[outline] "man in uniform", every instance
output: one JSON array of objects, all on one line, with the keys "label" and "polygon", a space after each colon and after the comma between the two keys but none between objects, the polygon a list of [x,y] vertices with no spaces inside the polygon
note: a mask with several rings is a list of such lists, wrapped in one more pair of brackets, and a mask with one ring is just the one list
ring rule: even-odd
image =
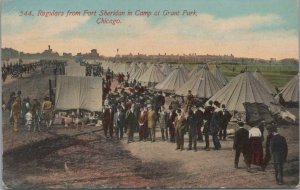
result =
[{"label": "man in uniform", "polygon": [[175,134],[176,146],[177,144],[176,150],[179,150],[180,148],[181,152],[184,148],[184,135],[186,131],[186,120],[182,112],[181,113],[181,109],[178,109],[177,112],[177,116],[174,123],[175,129]]},{"label": "man in uniform", "polygon": [[38,102],[37,98],[34,98],[32,106],[32,110],[30,111],[32,111],[33,119],[33,124],[34,128],[33,131],[34,131],[38,128],[40,132],[40,121],[41,115],[40,113],[41,109],[41,105],[39,101]]},{"label": "man in uniform", "polygon": [[156,126],[156,120],[157,120],[155,111],[153,110],[151,105],[148,105],[148,111],[147,115],[148,125],[148,133],[150,137],[151,142],[155,142],[155,138],[156,136],[155,132]]},{"label": "man in uniform", "polygon": [[52,102],[51,102],[49,97],[47,97],[49,96],[45,97],[44,102],[42,104],[42,111],[43,119],[45,120],[47,128],[51,128],[50,127],[52,123]]},{"label": "man in uniform", "polygon": [[160,111],[159,114],[159,123],[161,131],[162,139],[163,141],[168,140],[168,116],[169,116],[167,112],[165,110],[164,106],[162,106]]},{"label": "man in uniform", "polygon": [[21,104],[20,99],[16,99],[12,105],[12,110],[11,114],[12,112],[13,122],[13,130],[16,132],[18,132],[19,128],[18,130],[19,126],[19,119],[21,111]]}]

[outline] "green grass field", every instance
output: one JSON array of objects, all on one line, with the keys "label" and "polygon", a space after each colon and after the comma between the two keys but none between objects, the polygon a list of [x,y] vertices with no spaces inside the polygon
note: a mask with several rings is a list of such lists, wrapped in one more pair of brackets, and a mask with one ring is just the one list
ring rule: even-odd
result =
[{"label": "green grass field", "polygon": [[[227,64],[219,64],[220,69],[229,81],[230,80],[239,74],[241,70],[244,70],[246,66],[247,67],[247,71],[253,72],[259,69],[264,77],[268,80],[276,87],[281,88],[299,72],[299,68],[297,64],[284,64],[286,65],[280,64],[231,64],[225,63]],[[192,64],[186,66],[190,69],[194,68],[194,63],[192,66]],[[216,65],[209,65],[209,69],[212,70],[215,66]]]}]

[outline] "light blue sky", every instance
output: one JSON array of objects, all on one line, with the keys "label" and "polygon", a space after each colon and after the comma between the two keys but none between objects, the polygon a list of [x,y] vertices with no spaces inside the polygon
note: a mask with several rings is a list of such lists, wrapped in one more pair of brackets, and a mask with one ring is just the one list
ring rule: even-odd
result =
[{"label": "light blue sky", "polygon": [[[79,51],[89,51],[89,49],[95,48],[107,55],[113,55],[118,47],[121,53],[147,53],[147,54],[164,52],[169,53],[193,53],[204,54],[208,53],[215,54],[227,54],[232,53],[238,56],[260,57],[269,58],[297,57],[297,34],[298,27],[297,0],[42,0],[4,0],[2,9],[4,21],[2,25],[3,45],[29,52],[42,51],[39,49],[50,43],[59,52],[65,51],[75,53]],[[198,17],[176,17],[124,18],[120,18],[123,24],[116,26],[95,24],[98,16],[94,17],[69,20],[59,20],[57,25],[50,19],[31,17],[18,17],[19,11],[31,10],[35,13],[39,10],[50,11],[54,10],[58,11],[77,10],[82,11],[86,9],[93,10],[148,10],[152,11],[159,10],[194,10],[198,11]],[[253,40],[257,40],[257,53],[253,47]],[[71,44],[69,50],[65,47],[68,39]],[[77,41],[82,47],[73,47]],[[281,37],[286,37],[286,41],[280,40]],[[17,38],[21,43],[13,41]],[[58,31],[52,31],[56,26]],[[25,33],[30,30],[31,35]],[[284,49],[284,55],[280,49]],[[266,41],[270,42],[269,47]],[[247,53],[251,48],[252,52]]]}]

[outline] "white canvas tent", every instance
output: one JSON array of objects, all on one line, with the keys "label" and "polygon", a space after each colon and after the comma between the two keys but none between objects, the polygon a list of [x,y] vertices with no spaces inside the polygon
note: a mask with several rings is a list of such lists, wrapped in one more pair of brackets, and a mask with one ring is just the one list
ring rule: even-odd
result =
[{"label": "white canvas tent", "polygon": [[194,66],[194,67],[188,74],[188,76],[189,78],[193,76],[197,73],[202,69],[202,66],[198,65]]},{"label": "white canvas tent", "polygon": [[166,76],[170,74],[174,69],[169,66],[171,65],[167,64],[163,64],[163,67],[162,65],[161,70]]},{"label": "white canvas tent", "polygon": [[158,66],[153,64],[150,68],[148,68],[146,72],[136,80],[140,81],[138,82],[151,83],[158,83],[164,80],[165,79],[165,75],[163,74]]},{"label": "white canvas tent", "polygon": [[217,65],[213,70],[212,73],[216,79],[220,81],[224,87],[228,82],[228,81],[221,71],[219,69]]},{"label": "white canvas tent", "polygon": [[230,83],[229,83],[208,100],[217,101],[221,103],[221,104],[225,104],[226,108],[230,111],[235,111],[243,113],[245,112],[245,108],[243,104],[248,103],[261,103],[271,107],[271,102],[275,103],[277,102],[272,95],[268,93],[268,92],[254,77],[250,72],[239,73],[241,74],[232,79]]},{"label": "white canvas tent", "polygon": [[98,77],[85,77],[63,76],[57,76],[56,86],[55,109],[60,110],[83,109],[91,111],[102,111],[102,78]]},{"label": "white canvas tent", "polygon": [[137,71],[131,76],[130,77],[130,81],[132,81],[136,80],[146,72],[148,68],[145,64],[141,64],[140,68],[137,70],[139,71]]},{"label": "white canvas tent", "polygon": [[131,76],[139,70],[139,66],[135,63],[132,63],[130,66],[129,70],[128,71],[129,75]]},{"label": "white canvas tent", "polygon": [[267,90],[270,94],[275,95],[277,93],[275,87],[267,80],[266,80],[260,72],[260,70],[259,72],[258,70],[254,72],[253,75]]},{"label": "white canvas tent", "polygon": [[183,72],[181,68],[177,68],[171,72],[164,80],[155,86],[156,89],[166,91],[173,91],[180,88],[181,86],[185,84],[185,83],[188,79],[187,75]]},{"label": "white canvas tent", "polygon": [[[291,79],[284,87],[281,92],[283,99],[287,102],[295,103],[299,102],[299,73]],[[278,98],[278,95],[275,97]]]},{"label": "white canvas tent", "polygon": [[192,94],[195,96],[202,98],[210,98],[222,88],[222,84],[207,70],[205,69],[201,69],[201,70],[187,81],[182,87],[175,91],[176,94],[185,96],[187,95],[189,90],[191,90]]}]

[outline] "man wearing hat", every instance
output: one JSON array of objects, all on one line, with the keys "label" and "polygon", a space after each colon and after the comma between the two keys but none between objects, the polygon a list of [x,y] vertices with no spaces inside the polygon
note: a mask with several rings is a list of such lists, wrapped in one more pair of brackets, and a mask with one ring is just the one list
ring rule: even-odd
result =
[{"label": "man wearing hat", "polygon": [[125,121],[125,114],[123,110],[122,111],[122,107],[118,106],[117,109],[116,113],[114,115],[114,123],[115,133],[116,137],[118,140],[123,138],[123,133]]},{"label": "man wearing hat", "polygon": [[234,149],[235,151],[235,157],[234,164],[235,168],[238,168],[240,154],[242,153],[244,158],[244,161],[248,168],[249,170],[249,149],[248,145],[249,137],[249,132],[248,130],[244,128],[244,123],[241,121],[239,121],[238,124],[239,128],[236,131],[234,135],[233,151]]},{"label": "man wearing hat", "polygon": [[179,149],[182,151],[184,147],[184,135],[186,131],[186,120],[180,108],[179,110],[178,108],[177,112],[177,116],[174,123],[175,129],[175,134],[176,146],[177,144],[176,150],[180,150]]},{"label": "man wearing hat", "polygon": [[219,139],[222,140],[220,139],[226,140],[227,132],[227,126],[232,116],[226,108],[224,104],[222,104],[222,115],[221,113],[220,118],[221,116],[220,121],[221,119],[220,124]]},{"label": "man wearing hat", "polygon": [[132,105],[132,106],[126,113],[125,122],[126,120],[127,128],[127,132],[128,138],[127,143],[134,142],[133,136],[134,138],[134,132],[138,125],[138,121],[136,115],[134,113],[134,105]]},{"label": "man wearing hat", "polygon": [[220,103],[217,101],[214,102],[215,107],[214,112],[213,112],[209,128],[210,128],[210,132],[212,136],[213,144],[214,144],[215,150],[219,150],[221,147],[220,141],[219,140],[218,135],[220,128],[221,120],[222,110],[220,108]]},{"label": "man wearing hat", "polygon": [[283,166],[287,159],[288,149],[287,143],[285,137],[282,136],[278,133],[276,128],[272,128],[273,137],[272,138],[270,142],[270,150],[273,158],[275,173],[275,177],[276,181],[279,185],[283,184]]},{"label": "man wearing hat", "polygon": [[41,115],[40,113],[41,109],[41,105],[39,101],[38,102],[37,98],[34,98],[33,101],[32,107],[31,109],[33,117],[33,131],[34,131],[38,128],[40,131],[40,123]]},{"label": "man wearing hat", "polygon": [[214,108],[215,109],[212,105],[213,105],[213,101],[209,101],[209,105],[205,107],[203,118],[204,118],[205,122],[203,130],[203,132],[205,139],[206,146],[203,148],[208,151],[210,150],[209,138],[210,128],[211,119],[214,112]]},{"label": "man wearing hat", "polygon": [[190,89],[188,92],[186,104],[186,110],[184,111],[189,112],[189,110],[190,110],[192,105],[193,105],[194,100],[194,96],[192,94]]},{"label": "man wearing hat", "polygon": [[268,126],[267,129],[268,133],[266,141],[265,154],[263,161],[262,168],[263,172],[264,171],[268,164],[271,159],[270,144],[270,142],[273,136],[273,133],[275,126]]},{"label": "man wearing hat", "polygon": [[105,109],[103,119],[103,124],[104,134],[106,138],[109,138],[107,133],[109,129],[110,138],[111,137],[112,139],[113,135],[113,120],[114,116],[112,108],[109,104]]},{"label": "man wearing hat", "polygon": [[13,128],[14,132],[18,132],[19,128],[18,130],[19,126],[19,119],[21,111],[21,102],[20,102],[21,100],[17,98],[16,98],[13,104],[12,105],[12,110],[11,114],[12,112],[13,122]]},{"label": "man wearing hat", "polygon": [[45,120],[47,128],[49,128],[51,126],[52,122],[52,102],[51,102],[49,97],[47,95],[44,99],[43,103],[42,104],[42,108],[41,106],[43,118]]},{"label": "man wearing hat", "polygon": [[203,120],[204,114],[202,110],[201,111],[201,106],[199,105],[196,106],[195,116],[195,120],[197,128],[198,138],[197,140],[201,142],[203,141],[203,137],[201,129],[203,125]]}]

